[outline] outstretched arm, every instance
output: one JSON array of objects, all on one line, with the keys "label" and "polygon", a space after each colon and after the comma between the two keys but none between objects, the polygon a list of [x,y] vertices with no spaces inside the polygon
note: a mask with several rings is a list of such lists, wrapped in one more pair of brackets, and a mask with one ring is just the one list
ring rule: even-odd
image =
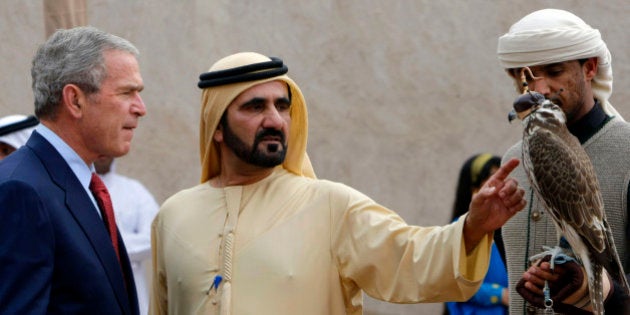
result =
[{"label": "outstretched arm", "polygon": [[466,252],[469,253],[477,246],[484,236],[499,228],[515,214],[524,208],[526,204],[524,197],[524,190],[519,187],[516,180],[507,176],[519,165],[519,159],[512,159],[507,162],[491,177],[487,180],[478,193],[473,196],[463,230]]}]

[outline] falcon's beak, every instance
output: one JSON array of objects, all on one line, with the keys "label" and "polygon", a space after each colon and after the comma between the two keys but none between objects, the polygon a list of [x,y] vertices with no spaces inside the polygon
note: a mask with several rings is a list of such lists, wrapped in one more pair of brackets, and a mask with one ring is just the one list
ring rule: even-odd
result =
[{"label": "falcon's beak", "polygon": [[518,117],[518,116],[515,110],[513,108],[508,114],[508,119],[509,123]]}]

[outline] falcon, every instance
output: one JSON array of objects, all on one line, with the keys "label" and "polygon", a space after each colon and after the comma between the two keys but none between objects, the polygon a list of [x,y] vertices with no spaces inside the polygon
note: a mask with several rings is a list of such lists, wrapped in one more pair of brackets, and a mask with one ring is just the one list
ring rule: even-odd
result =
[{"label": "falcon", "polygon": [[602,277],[603,267],[625,289],[626,293],[630,292],[623,268],[614,244],[613,236],[606,218],[603,201],[595,171],[590,159],[577,138],[570,133],[566,126],[566,116],[560,107],[539,93],[528,90],[523,71],[529,70],[526,66],[522,71],[523,93],[514,102],[514,108],[509,117],[510,121],[518,116],[523,125],[522,157],[524,169],[534,192],[553,221],[558,235],[558,247],[535,257],[540,257],[548,254],[552,254],[551,265],[553,271],[555,255],[566,251],[560,247],[561,238],[567,239],[573,255],[584,267],[588,281],[590,297],[594,314],[604,314]]}]

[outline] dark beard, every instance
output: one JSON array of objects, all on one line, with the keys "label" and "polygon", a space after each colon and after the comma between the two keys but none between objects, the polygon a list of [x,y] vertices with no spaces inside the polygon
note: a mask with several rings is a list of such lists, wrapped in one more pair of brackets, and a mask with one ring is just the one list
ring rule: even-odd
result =
[{"label": "dark beard", "polygon": [[[222,124],[223,130],[223,138],[226,146],[234,152],[234,154],[245,162],[256,166],[268,168],[282,164],[286,156],[286,153],[288,146],[286,142],[284,133],[278,130],[272,129],[264,129],[257,133],[254,140],[253,146],[250,147],[236,135],[234,133],[227,122]],[[281,145],[275,144],[270,144],[263,150],[259,149],[259,144],[265,136],[275,136],[280,138]]]},{"label": "dark beard", "polygon": [[576,98],[574,106],[571,112],[565,112],[567,120],[567,126],[575,122],[578,111],[579,112],[587,105],[585,104],[586,98],[586,82],[583,73],[579,72],[575,78],[575,85],[574,89],[575,89]]}]

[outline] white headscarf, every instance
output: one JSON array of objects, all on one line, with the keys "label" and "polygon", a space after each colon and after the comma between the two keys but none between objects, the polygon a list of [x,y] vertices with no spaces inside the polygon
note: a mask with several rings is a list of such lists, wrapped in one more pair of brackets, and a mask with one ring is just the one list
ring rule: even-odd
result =
[{"label": "white headscarf", "polygon": [[563,10],[553,9],[543,9],[529,14],[511,26],[508,32],[499,38],[497,52],[501,64],[505,69],[548,64],[593,57],[598,57],[598,71],[592,82],[593,96],[598,99],[607,114],[623,119],[608,100],[612,92],[612,85],[613,79],[611,63],[611,55],[598,30],[591,27],[574,14]]},{"label": "white headscarf", "polygon": [[[35,127],[35,126],[19,130],[0,136],[0,142],[3,142],[17,149],[24,145],[27,141]],[[0,119],[0,127],[8,126],[9,125],[26,120],[29,116],[21,115],[10,115]]]}]

